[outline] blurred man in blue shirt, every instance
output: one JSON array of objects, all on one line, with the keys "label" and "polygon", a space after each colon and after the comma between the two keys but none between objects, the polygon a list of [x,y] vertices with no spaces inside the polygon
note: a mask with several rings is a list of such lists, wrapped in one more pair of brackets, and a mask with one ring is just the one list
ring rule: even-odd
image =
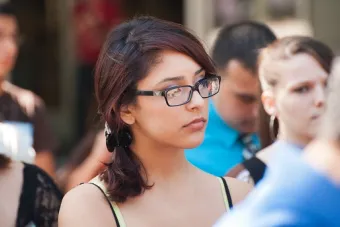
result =
[{"label": "blurred man in blue shirt", "polygon": [[330,93],[327,99],[327,108],[324,116],[322,128],[317,139],[306,148],[302,155],[297,149],[291,146],[281,146],[276,156],[270,165],[264,179],[242,204],[226,215],[214,226],[218,227],[235,226],[242,227],[249,226],[253,227],[276,226],[340,226],[339,205],[340,201],[340,105],[338,101],[340,94],[340,66],[338,61],[337,68],[329,83],[330,89]]},{"label": "blurred man in blue shirt", "polygon": [[258,109],[259,85],[257,75],[257,59],[259,50],[264,47],[273,42],[276,38],[272,31],[264,24],[248,21],[250,22],[241,22],[224,28],[220,31],[212,51],[212,57],[217,67],[218,74],[222,77],[220,92],[210,102],[209,118],[204,141],[199,147],[186,151],[186,157],[192,164],[205,171],[214,175],[219,176],[225,175],[230,168],[246,159],[251,157],[259,147],[259,143],[257,137],[253,134],[256,129],[256,124]]}]

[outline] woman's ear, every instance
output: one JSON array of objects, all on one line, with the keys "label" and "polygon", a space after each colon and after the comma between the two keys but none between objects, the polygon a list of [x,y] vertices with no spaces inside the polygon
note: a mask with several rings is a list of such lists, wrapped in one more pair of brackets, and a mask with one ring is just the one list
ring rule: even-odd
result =
[{"label": "woman's ear", "polygon": [[120,112],[120,116],[121,118],[126,124],[131,125],[135,123],[135,118],[133,113],[134,111],[132,110],[134,110],[132,106],[130,105],[124,105],[126,106],[122,106]]},{"label": "woman's ear", "polygon": [[267,90],[263,92],[261,96],[261,100],[263,104],[263,106],[268,115],[273,116],[273,115],[276,116],[277,112],[275,100],[275,98],[272,91]]}]

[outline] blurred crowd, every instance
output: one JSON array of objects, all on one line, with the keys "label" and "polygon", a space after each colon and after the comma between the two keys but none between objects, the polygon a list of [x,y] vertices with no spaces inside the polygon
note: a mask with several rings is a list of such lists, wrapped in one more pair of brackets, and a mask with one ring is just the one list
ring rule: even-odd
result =
[{"label": "blurred crowd", "polygon": [[11,73],[15,67],[21,41],[20,30],[13,4],[0,2],[0,197],[0,226],[210,226],[340,226],[336,207],[339,197],[340,127],[338,121],[340,110],[337,106],[340,93],[340,70],[334,51],[327,44],[315,39],[312,25],[307,21],[296,18],[296,6],[293,0],[267,0],[269,17],[265,22],[250,20],[246,1],[216,1],[220,25],[202,37],[203,43],[181,25],[150,17],[140,17],[127,21],[118,0],[77,0],[72,11],[77,58],[76,93],[76,143],[65,160],[58,164],[56,151],[60,145],[49,120],[44,100],[33,92],[15,85],[11,80]]}]

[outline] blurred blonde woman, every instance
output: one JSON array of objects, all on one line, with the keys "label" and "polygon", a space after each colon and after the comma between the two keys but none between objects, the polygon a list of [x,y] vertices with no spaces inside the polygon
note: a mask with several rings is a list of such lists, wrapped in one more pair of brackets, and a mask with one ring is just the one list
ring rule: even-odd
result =
[{"label": "blurred blonde woman", "polygon": [[302,149],[314,138],[319,129],[320,120],[325,108],[325,97],[327,90],[327,83],[334,55],[331,49],[321,42],[308,37],[295,36],[280,39],[263,50],[260,56],[259,65],[259,76],[263,92],[261,98],[263,107],[260,113],[260,138],[263,149],[257,153],[255,157],[240,164],[232,169],[227,175],[233,177],[255,184],[261,180],[267,165],[270,165],[270,158],[278,147],[287,146],[293,146]]}]

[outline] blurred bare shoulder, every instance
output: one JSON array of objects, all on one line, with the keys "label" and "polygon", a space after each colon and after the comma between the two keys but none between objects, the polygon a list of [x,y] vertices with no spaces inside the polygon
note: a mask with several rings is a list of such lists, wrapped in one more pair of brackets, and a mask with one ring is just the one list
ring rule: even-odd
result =
[{"label": "blurred bare shoulder", "polygon": [[232,168],[225,176],[228,177],[234,178],[245,182],[253,186],[255,185],[255,184],[254,180],[250,174],[249,170],[247,170],[243,164],[244,163],[240,163]]},{"label": "blurred bare shoulder", "polygon": [[115,220],[110,207],[104,196],[100,190],[95,186],[91,184],[82,184],[69,191],[65,196],[62,201],[61,207],[59,213],[58,226],[62,227],[81,226],[85,227],[100,226],[116,226]]},{"label": "blurred bare shoulder", "polygon": [[263,163],[268,164],[269,160],[271,159],[272,153],[276,151],[276,150],[277,149],[273,148],[273,144],[259,151],[256,155],[256,157],[262,161]]}]

